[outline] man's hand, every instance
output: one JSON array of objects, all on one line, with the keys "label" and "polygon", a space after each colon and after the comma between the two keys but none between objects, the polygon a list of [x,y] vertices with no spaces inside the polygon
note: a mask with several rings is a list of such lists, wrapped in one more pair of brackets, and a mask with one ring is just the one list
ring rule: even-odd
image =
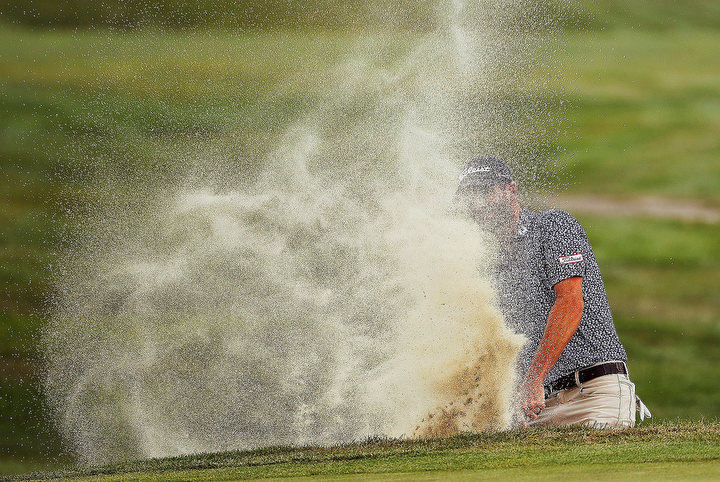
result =
[{"label": "man's hand", "polygon": [[543,384],[538,379],[528,379],[526,378],[521,389],[521,397],[520,401],[523,414],[528,420],[534,420],[538,417],[540,413],[545,407],[545,396]]}]

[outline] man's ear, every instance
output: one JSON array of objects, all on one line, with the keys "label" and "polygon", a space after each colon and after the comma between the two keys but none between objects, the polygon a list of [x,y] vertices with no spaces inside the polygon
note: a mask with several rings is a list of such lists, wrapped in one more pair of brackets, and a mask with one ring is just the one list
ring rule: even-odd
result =
[{"label": "man's ear", "polygon": [[517,185],[514,180],[508,184],[507,190],[514,195],[517,195],[518,191]]}]

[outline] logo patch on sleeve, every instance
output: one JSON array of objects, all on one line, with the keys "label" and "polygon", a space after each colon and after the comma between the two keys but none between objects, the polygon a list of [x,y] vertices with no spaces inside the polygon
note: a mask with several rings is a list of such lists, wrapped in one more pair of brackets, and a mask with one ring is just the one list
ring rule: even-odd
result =
[{"label": "logo patch on sleeve", "polygon": [[559,257],[558,260],[560,265],[564,265],[578,263],[584,261],[584,259],[583,254],[579,253],[572,255]]}]

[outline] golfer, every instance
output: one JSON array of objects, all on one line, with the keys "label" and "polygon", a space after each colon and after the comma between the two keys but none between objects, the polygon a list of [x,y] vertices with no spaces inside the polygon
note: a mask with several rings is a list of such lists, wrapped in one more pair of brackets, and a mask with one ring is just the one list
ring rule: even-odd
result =
[{"label": "golfer", "polygon": [[598,264],[583,228],[569,213],[561,210],[534,212],[520,207],[517,186],[508,167],[499,158],[481,157],[470,161],[460,176],[458,196],[472,218],[497,238],[500,248],[495,275],[500,307],[509,327],[526,336],[527,341],[519,357],[520,386],[518,423],[529,426],[582,424],[600,428],[634,427],[636,407],[642,419],[650,414],[636,395],[634,386],[629,377],[626,352],[617,334]]}]

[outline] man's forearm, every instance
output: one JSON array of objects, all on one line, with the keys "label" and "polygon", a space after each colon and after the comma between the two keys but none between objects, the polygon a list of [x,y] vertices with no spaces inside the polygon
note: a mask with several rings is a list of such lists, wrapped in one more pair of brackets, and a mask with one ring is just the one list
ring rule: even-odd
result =
[{"label": "man's forearm", "polygon": [[580,324],[584,305],[582,297],[571,293],[563,296],[558,296],[549,314],[544,333],[536,353],[526,376],[527,381],[534,381],[541,384],[558,359]]}]

